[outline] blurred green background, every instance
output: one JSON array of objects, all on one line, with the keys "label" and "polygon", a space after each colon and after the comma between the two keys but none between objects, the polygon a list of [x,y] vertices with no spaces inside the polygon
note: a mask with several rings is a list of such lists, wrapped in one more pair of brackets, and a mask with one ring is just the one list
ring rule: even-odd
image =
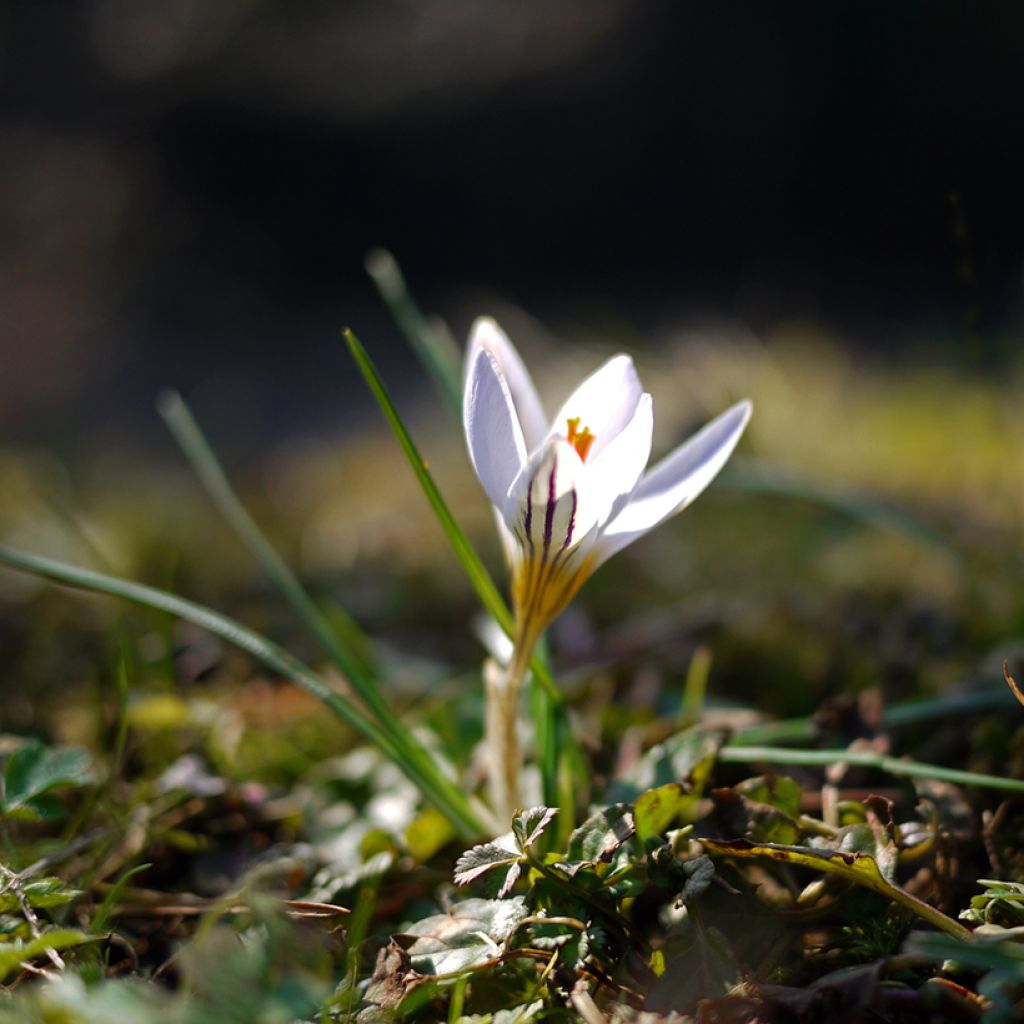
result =
[{"label": "blurred green background", "polygon": [[[594,676],[630,720],[674,713],[695,646],[712,649],[711,694],[778,714],[805,714],[835,695],[880,686],[889,700],[994,682],[1022,633],[1022,265],[1021,5],[812,5],[708,4],[615,0],[478,4],[419,0],[300,4],[257,0],[85,0],[77,3],[9,2],[0,8],[0,535],[5,543],[165,585],[227,610],[315,658],[314,650],[205,500],[152,409],[161,387],[181,388],[258,518],[319,596],[356,616],[378,643],[396,689],[412,702],[472,691],[482,652],[471,629],[477,605],[403,460],[345,354],[338,328],[351,324],[380,364],[459,519],[501,574],[488,508],[465,458],[460,429],[429,386],[361,265],[372,245],[394,251],[418,300],[462,337],[474,315],[496,315],[522,350],[551,409],[604,356],[629,349],[656,401],[656,455],[740,396],[754,399],[756,414],[734,465],[698,504],[601,570],[554,631],[556,663],[567,690]],[[97,598],[74,600],[5,572],[0,577],[1,727],[95,740],[95,724],[71,714],[71,696],[109,688],[121,626],[138,646],[137,687],[204,695],[240,679],[250,683],[241,721],[265,727],[317,709],[252,682],[252,665],[195,632]]]}]

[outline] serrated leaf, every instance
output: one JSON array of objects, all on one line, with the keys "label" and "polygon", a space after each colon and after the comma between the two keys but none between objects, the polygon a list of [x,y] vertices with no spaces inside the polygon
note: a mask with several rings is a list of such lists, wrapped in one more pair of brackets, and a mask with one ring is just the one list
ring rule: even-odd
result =
[{"label": "serrated leaf", "polygon": [[636,831],[632,809],[629,804],[613,804],[594,813],[569,836],[568,860],[575,862],[607,862],[623,844],[633,837]]},{"label": "serrated leaf", "polygon": [[524,811],[513,818],[512,830],[521,851],[525,851],[537,841],[558,812],[558,808],[539,806]]},{"label": "serrated leaf", "polygon": [[28,941],[17,939],[8,942],[0,943],[0,982],[5,980],[7,976],[17,970],[23,962],[36,959],[51,950],[58,951],[90,941],[90,937],[83,932],[73,929],[51,929]]},{"label": "serrated leaf", "polygon": [[458,885],[465,885],[477,878],[495,869],[507,868],[506,876],[497,894],[498,899],[503,898],[511,889],[519,877],[521,870],[520,860],[521,856],[512,832],[495,840],[476,846],[462,854],[455,865],[454,881]]},{"label": "serrated leaf", "polygon": [[446,975],[465,970],[492,960],[502,952],[505,943],[529,912],[523,896],[505,900],[470,899],[455,905],[449,914],[430,916],[407,929],[407,935],[416,936],[416,940],[408,949],[412,967],[423,975]]},{"label": "serrated leaf", "polygon": [[864,853],[850,853],[837,850],[825,851],[804,847],[752,842],[743,839],[728,841],[701,838],[700,842],[710,854],[745,859],[767,859],[800,866],[836,876],[869,889],[898,903],[942,930],[959,938],[967,938],[970,934],[968,930],[935,908],[886,880],[873,857]]},{"label": "serrated leaf", "polygon": [[[81,895],[82,890],[68,888],[60,878],[48,877],[23,884],[21,890],[30,906],[37,909],[47,909],[65,905]],[[20,912],[21,905],[16,893],[9,890],[0,892],[0,913]]]},{"label": "serrated leaf", "polygon": [[7,814],[23,809],[44,818],[53,816],[57,808],[51,801],[42,796],[53,788],[64,785],[85,785],[93,780],[88,767],[89,755],[83,748],[71,747],[54,749],[46,747],[37,740],[31,740],[8,758],[4,772],[4,789],[0,803],[0,810]]}]

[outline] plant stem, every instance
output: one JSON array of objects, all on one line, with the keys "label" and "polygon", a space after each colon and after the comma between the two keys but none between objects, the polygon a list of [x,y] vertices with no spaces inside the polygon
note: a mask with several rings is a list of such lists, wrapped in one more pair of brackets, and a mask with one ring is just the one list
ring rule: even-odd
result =
[{"label": "plant stem", "polygon": [[485,705],[485,740],[487,752],[488,778],[492,807],[500,830],[503,831],[520,805],[519,778],[522,759],[518,734],[518,700],[521,687],[528,670],[536,641],[534,636],[519,634],[510,663],[505,668],[489,658],[484,667]]}]

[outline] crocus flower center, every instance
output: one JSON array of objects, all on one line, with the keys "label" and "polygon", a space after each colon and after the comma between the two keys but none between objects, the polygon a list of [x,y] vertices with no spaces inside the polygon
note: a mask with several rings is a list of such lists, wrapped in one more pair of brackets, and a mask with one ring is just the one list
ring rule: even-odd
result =
[{"label": "crocus flower center", "polygon": [[566,441],[576,449],[581,461],[585,461],[592,445],[596,438],[587,425],[580,430],[581,417],[567,418],[567,430]]}]

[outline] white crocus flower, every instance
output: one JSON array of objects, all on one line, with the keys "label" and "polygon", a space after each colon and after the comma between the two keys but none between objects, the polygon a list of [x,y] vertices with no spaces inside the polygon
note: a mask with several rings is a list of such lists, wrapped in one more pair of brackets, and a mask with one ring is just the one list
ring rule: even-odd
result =
[{"label": "white crocus flower", "polygon": [[497,513],[513,575],[513,599],[520,627],[543,628],[562,611],[583,582],[602,563],[673,514],[688,506],[720,471],[734,449],[752,412],[748,400],[734,405],[645,473],[652,445],[653,405],[651,396],[644,392],[629,355],[616,355],[577,387],[551,423],[546,417],[533,382],[512,343],[492,319],[482,318],[474,324],[469,347],[464,402],[464,423],[472,464]]},{"label": "white crocus flower", "polygon": [[[512,572],[512,595],[517,627],[516,651],[502,679],[492,666],[488,683],[489,700],[500,689],[514,717],[514,700],[537,639],[598,566],[667,518],[690,504],[720,471],[734,449],[752,412],[747,400],[727,410],[649,470],[653,425],[652,396],[644,392],[629,355],[616,355],[578,386],[551,422],[546,417],[536,389],[516,349],[493,320],[482,317],[473,326],[468,353],[464,403],[464,424],[472,465],[494,507]],[[498,813],[504,816],[515,797],[514,791],[496,800]],[[514,743],[506,720],[506,738]]]}]

